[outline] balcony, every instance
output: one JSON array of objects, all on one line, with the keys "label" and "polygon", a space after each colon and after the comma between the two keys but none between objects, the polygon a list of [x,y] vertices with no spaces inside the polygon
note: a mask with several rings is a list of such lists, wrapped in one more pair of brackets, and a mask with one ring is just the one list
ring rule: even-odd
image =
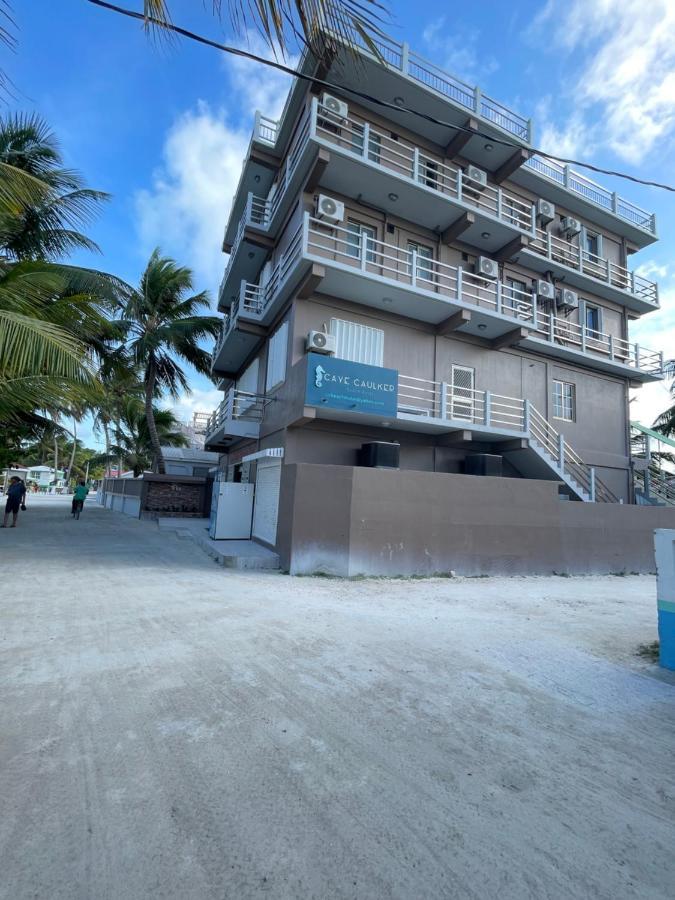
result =
[{"label": "balcony", "polygon": [[[491,171],[497,171],[514,153],[514,149],[531,144],[532,122],[482,93],[480,89],[459,79],[410,50],[407,44],[397,42],[387,36],[375,37],[375,43],[385,65],[372,54],[358,34],[350,35],[362,58],[355,66],[352,52],[344,47],[344,36],[329,34],[339,48],[325,78],[347,89],[362,90],[366,83],[370,95],[388,100],[399,97],[408,108],[419,110],[447,124],[446,128],[420,118],[415,118],[415,129],[438,145],[446,147],[453,137],[453,125],[465,127],[474,118],[481,132],[469,140],[462,152],[468,159]],[[568,166],[535,154],[511,176],[538,195],[544,196],[580,215],[587,215],[610,230],[625,234],[640,248],[654,241],[657,233],[655,216]],[[282,152],[292,124],[289,120],[297,107],[290,103],[277,124],[266,119],[264,127],[256,127],[256,134],[278,153]],[[404,127],[411,127],[411,114],[392,108],[387,111],[387,117]],[[514,147],[497,143],[486,152],[486,132],[513,138]],[[307,74],[312,74],[311,60],[304,59],[299,68]],[[381,108],[360,98],[359,102],[380,113]]]},{"label": "balcony", "polygon": [[396,215],[403,209],[408,220],[436,228],[446,243],[460,238],[487,255],[516,257],[523,253],[526,264],[540,270],[552,269],[567,282],[643,313],[659,307],[656,285],[601,257],[595,257],[537,227],[535,205],[493,184],[480,187],[456,166],[448,165],[415,145],[372,126],[368,121],[350,116],[336,124],[330,113],[313,97],[311,110],[299,129],[298,136],[281,172],[276,191],[268,200],[250,194],[238,228],[221,291],[220,307],[227,306],[238,290],[239,279],[254,280],[265,252],[256,253],[255,233],[275,236],[317,156],[319,146],[333,153],[330,162],[313,170],[323,189],[356,196],[367,203]]},{"label": "balcony", "polygon": [[259,438],[260,424],[263,418],[266,399],[260,395],[238,390],[233,385],[226,393],[224,399],[208,419],[205,434],[205,449],[210,450],[224,449],[234,440],[241,438],[250,438],[255,439]]},{"label": "balcony", "polygon": [[313,279],[312,290],[436,325],[438,334],[447,334],[456,331],[482,338],[495,347],[516,345],[638,382],[654,381],[663,377],[663,359],[661,353],[645,349],[620,337],[593,330],[540,308],[532,293],[516,289],[466,270],[424,257],[415,252],[353,233],[339,226],[328,226],[306,214],[302,225],[295,234],[287,250],[264,285],[246,285],[251,297],[255,297],[257,322],[268,324],[280,305],[309,278]]}]

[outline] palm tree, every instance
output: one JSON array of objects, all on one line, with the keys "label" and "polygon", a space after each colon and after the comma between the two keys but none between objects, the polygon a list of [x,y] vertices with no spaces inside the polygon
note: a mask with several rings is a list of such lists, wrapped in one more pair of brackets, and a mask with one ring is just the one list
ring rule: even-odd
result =
[{"label": "palm tree", "polygon": [[145,392],[145,407],[148,430],[157,469],[162,475],[165,471],[154,415],[153,401],[159,391],[167,391],[174,398],[188,387],[186,376],[178,361],[189,363],[199,374],[210,375],[210,356],[198,343],[205,338],[215,338],[220,328],[220,318],[199,314],[200,310],[209,308],[209,298],[206,292],[190,295],[193,285],[191,269],[178,266],[174,260],[161,256],[158,248],[153,253],[143,275],[138,289],[129,297],[123,318],[123,325],[128,335],[128,350],[133,361],[142,369]]},{"label": "palm tree", "polygon": [[[110,449],[110,458],[119,458],[137,477],[150,467],[156,458],[156,452],[151,437],[150,423],[148,419],[144,402],[130,398],[122,407],[119,420],[115,429],[115,442]],[[171,410],[153,407],[153,427],[160,443],[166,446],[186,447],[190,443],[180,428],[180,424]]]},{"label": "palm tree", "polygon": [[28,198],[18,206],[0,210],[0,242],[6,255],[13,259],[58,259],[77,249],[99,251],[97,245],[77,229],[91,222],[99,204],[109,198],[108,194],[87,188],[78,172],[65,168],[56,138],[45,121],[38,116],[17,114],[0,119],[0,163],[20,171],[47,186],[48,190],[41,195]]},{"label": "palm tree", "polygon": [[101,388],[101,392],[92,405],[91,410],[93,416],[94,430],[98,433],[103,432],[105,444],[106,474],[112,457],[111,450],[111,429],[119,430],[122,413],[126,402],[131,399],[142,400],[145,393],[144,385],[138,367],[134,365],[126,352],[126,348],[122,345],[102,359],[97,378]]},{"label": "palm tree", "polygon": [[[258,31],[273,50],[279,49],[282,55],[286,55],[291,42],[306,45],[321,61],[329,58],[337,43],[334,35],[351,46],[361,42],[379,57],[380,53],[372,37],[382,35],[380,24],[386,15],[386,7],[377,0],[263,0],[250,4],[239,1],[212,0],[211,5],[215,16],[221,19],[226,6],[231,26],[240,34],[247,28]],[[171,25],[170,0],[143,0],[145,23],[161,30]]]}]

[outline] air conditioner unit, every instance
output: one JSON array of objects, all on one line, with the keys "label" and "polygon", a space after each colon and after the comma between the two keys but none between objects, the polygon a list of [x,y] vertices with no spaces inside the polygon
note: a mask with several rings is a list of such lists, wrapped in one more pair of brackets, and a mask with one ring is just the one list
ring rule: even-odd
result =
[{"label": "air conditioner unit", "polygon": [[499,267],[497,261],[490,258],[482,256],[478,258],[476,273],[486,278],[497,279],[499,274]]},{"label": "air conditioner unit", "polygon": [[335,121],[343,122],[348,115],[348,107],[347,103],[327,93],[323,93],[321,99],[321,104],[323,108],[321,112],[325,117]]},{"label": "air conditioner unit", "polygon": [[536,283],[536,289],[537,297],[542,299],[553,300],[555,299],[555,287],[553,283],[545,280],[538,280]]},{"label": "air conditioner unit", "polygon": [[579,234],[581,231],[581,223],[577,220],[571,217],[566,217],[562,219],[560,227],[560,232],[568,237]]},{"label": "air conditioner unit", "polygon": [[487,173],[479,168],[469,165],[465,171],[465,179],[471,182],[471,188],[482,191],[487,185]]},{"label": "air conditioner unit", "polygon": [[325,195],[319,195],[317,202],[316,214],[318,218],[328,223],[335,224],[343,221],[345,213],[345,208],[343,203]]},{"label": "air conditioner unit", "polygon": [[336,336],[322,331],[310,331],[306,340],[306,350],[313,352],[327,354],[334,354],[336,351]]},{"label": "air conditioner unit", "polygon": [[547,200],[541,198],[537,200],[536,207],[536,215],[539,222],[546,224],[552,221],[555,217],[556,210],[554,204]]},{"label": "air conditioner unit", "polygon": [[562,289],[558,292],[557,303],[557,307],[569,310],[578,309],[579,305],[578,294],[570,289]]}]

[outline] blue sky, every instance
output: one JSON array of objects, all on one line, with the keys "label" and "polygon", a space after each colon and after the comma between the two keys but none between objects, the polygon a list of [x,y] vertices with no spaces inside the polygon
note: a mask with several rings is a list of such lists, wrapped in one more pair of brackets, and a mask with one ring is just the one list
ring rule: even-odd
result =
[{"label": "blue sky", "polygon": [[[256,107],[272,117],[280,112],[287,86],[284,78],[268,69],[183,40],[169,44],[149,39],[139,25],[79,0],[14,0],[18,45],[15,55],[3,54],[16,89],[12,109],[41,113],[58,134],[68,164],[83,171],[90,185],[114,195],[89,233],[103,249],[103,257],[78,256],[76,262],[96,265],[135,283],[154,245],[194,269],[197,289],[216,293],[226,260],[219,247]],[[675,183],[675,156],[671,149],[675,132],[675,4],[666,0],[524,0],[511,5],[476,1],[442,16],[436,3],[392,3],[390,33],[442,67],[481,88],[496,99],[534,120],[534,142],[546,150],[660,181]],[[633,264],[661,284],[661,309],[633,327],[632,338],[675,357],[675,263],[672,252],[675,229],[675,195],[602,176],[590,176],[657,214],[661,242],[633,257]],[[234,35],[226,23],[221,26],[196,0],[171,0],[174,22],[220,40],[246,45],[247,35]],[[193,396],[180,398],[178,413],[187,418],[193,409],[210,411],[221,397],[205,378],[193,377]],[[665,387],[651,386],[639,392],[634,406],[641,420],[650,421],[669,402]],[[247,39],[251,50],[262,49],[255,33]],[[140,9],[141,0],[127,0],[127,6]],[[85,424],[84,439],[95,441]]]}]

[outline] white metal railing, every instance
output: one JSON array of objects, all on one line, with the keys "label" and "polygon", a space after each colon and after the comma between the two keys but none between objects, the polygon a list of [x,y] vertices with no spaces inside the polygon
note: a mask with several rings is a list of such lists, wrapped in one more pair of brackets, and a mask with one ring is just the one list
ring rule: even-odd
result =
[{"label": "white metal railing", "polygon": [[544,453],[554,468],[563,473],[585,494],[587,499],[608,502],[617,502],[615,495],[596,477],[594,468],[585,463],[574,449],[529,401],[475,389],[403,375],[399,375],[398,412],[409,417],[433,418],[469,426],[480,426],[527,437],[540,453]]},{"label": "white metal railing", "polygon": [[666,505],[675,505],[675,485],[668,478],[665,472],[661,471],[658,474],[647,469],[643,471],[635,470],[634,475],[635,488],[642,491],[643,495],[647,498],[652,498]]},{"label": "white metal railing", "polygon": [[348,116],[337,123],[333,114],[313,97],[312,104],[312,134],[319,140],[386,170],[387,174],[413,181],[441,195],[459,201],[473,209],[477,209],[522,231],[532,233],[535,226],[535,207],[531,202],[493,185],[487,185],[481,189],[458,167],[447,163],[411,142],[375,126],[364,118]]},{"label": "white metal railing", "polygon": [[414,291],[455,299],[498,315],[507,317],[532,329],[536,335],[548,341],[587,353],[606,357],[649,374],[663,374],[663,353],[646,349],[619,337],[590,329],[584,324],[579,324],[544,311],[539,307],[533,294],[463,269],[420,255],[417,251],[404,249],[378,240],[362,233],[352,232],[342,226],[327,226],[317,219],[305,217],[307,253],[325,260],[352,267],[399,285],[407,285]]},{"label": "white metal railing", "polygon": [[656,234],[656,220],[655,215],[641,208],[620,196],[616,192],[612,192],[572,169],[569,165],[565,165],[558,162],[535,154],[524,164],[539,174],[553,181],[597,206],[602,208],[652,234]]},{"label": "white metal railing", "polygon": [[278,136],[280,122],[263,115],[258,109],[255,113],[254,136],[254,140],[274,146]]},{"label": "white metal railing", "polygon": [[622,290],[626,291],[655,306],[659,306],[658,289],[656,284],[608,259],[589,252],[574,244],[537,227],[534,237],[530,242],[527,249],[535,252],[553,261]]},{"label": "white metal railing", "polygon": [[266,400],[263,395],[240,390],[232,385],[226,392],[223,400],[209,417],[206,426],[206,437],[211,436],[229,421],[237,419],[260,423],[263,419]]}]

